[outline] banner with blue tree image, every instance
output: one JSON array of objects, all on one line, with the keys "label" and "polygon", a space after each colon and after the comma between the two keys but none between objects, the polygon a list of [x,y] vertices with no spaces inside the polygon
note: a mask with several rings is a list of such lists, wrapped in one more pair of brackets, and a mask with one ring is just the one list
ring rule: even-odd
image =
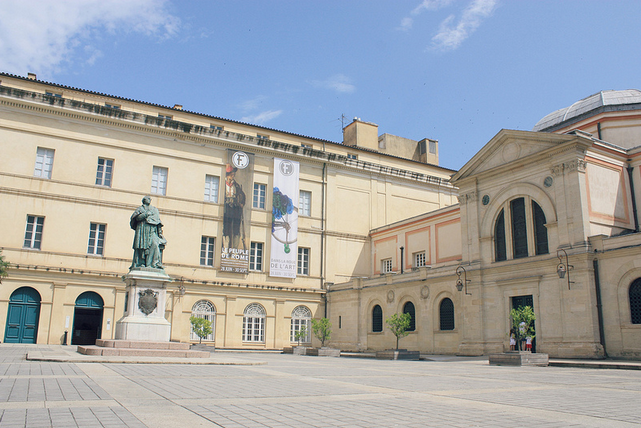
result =
[{"label": "banner with blue tree image", "polygon": [[299,190],[299,163],[284,159],[274,158],[274,182],[272,205],[272,237],[269,275],[273,277],[295,278],[297,270],[297,233]]}]

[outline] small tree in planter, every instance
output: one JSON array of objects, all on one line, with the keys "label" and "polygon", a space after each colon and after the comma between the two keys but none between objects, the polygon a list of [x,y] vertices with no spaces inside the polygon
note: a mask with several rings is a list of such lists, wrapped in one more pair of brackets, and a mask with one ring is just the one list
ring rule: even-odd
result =
[{"label": "small tree in planter", "polygon": [[296,332],[294,336],[298,344],[299,347],[300,345],[301,339],[305,338],[307,335],[307,328],[305,325],[301,325],[299,330],[297,331]]},{"label": "small tree in planter", "polygon": [[396,313],[386,320],[388,327],[396,337],[396,351],[399,347],[399,339],[408,335],[410,333],[406,330],[410,327],[411,320],[411,316],[409,313],[405,313],[401,314]]},{"label": "small tree in planter", "polygon": [[2,282],[2,278],[7,276],[8,274],[8,270],[9,264],[8,262],[4,260],[4,256],[2,254],[2,250],[0,250],[0,283]]},{"label": "small tree in planter", "polygon": [[531,306],[524,306],[510,310],[510,314],[512,321],[512,326],[519,351],[522,350],[522,342],[528,337],[534,339],[535,335],[534,323],[536,319],[536,316]]},{"label": "small tree in planter", "polygon": [[213,332],[212,327],[212,323],[208,319],[192,316],[191,315],[190,320],[192,327],[193,332],[200,338],[199,344],[202,344],[202,339],[209,335]]},{"label": "small tree in planter", "polygon": [[331,322],[326,318],[319,319],[311,319],[312,325],[312,330],[314,335],[317,339],[321,341],[321,347],[325,347],[325,341],[330,340],[331,336]]}]

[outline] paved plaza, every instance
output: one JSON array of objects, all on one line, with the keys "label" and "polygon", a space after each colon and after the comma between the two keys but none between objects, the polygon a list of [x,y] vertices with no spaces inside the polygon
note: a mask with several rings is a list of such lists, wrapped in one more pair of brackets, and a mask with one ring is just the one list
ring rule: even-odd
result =
[{"label": "paved plaza", "polygon": [[0,349],[0,427],[287,427],[631,427],[641,425],[641,370],[618,370],[560,367],[522,367],[490,366],[485,359],[442,358],[435,361],[386,361],[364,358],[332,358],[263,353],[215,353],[211,360],[220,359],[216,365],[26,361],[27,352],[53,351],[46,345],[1,345]]}]

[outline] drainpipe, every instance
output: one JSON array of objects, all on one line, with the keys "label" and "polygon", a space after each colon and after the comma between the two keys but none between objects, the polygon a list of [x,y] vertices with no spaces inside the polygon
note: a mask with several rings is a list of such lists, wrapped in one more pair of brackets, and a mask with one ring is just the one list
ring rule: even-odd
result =
[{"label": "drainpipe", "polygon": [[595,286],[597,305],[598,321],[600,341],[604,351],[604,357],[607,358],[608,357],[606,347],[604,332],[603,312],[602,307],[601,297],[600,282],[599,274],[598,259],[595,257],[593,261],[594,274],[595,278]]},{"label": "drainpipe", "polygon": [[634,167],[627,165],[627,170],[629,177],[632,205],[633,211],[633,215],[635,227],[635,232],[639,232],[639,224],[637,212],[636,199],[634,188],[633,179],[633,171]]},{"label": "drainpipe", "polygon": [[324,298],[324,318],[327,318],[327,294],[328,290],[325,284],[324,272],[325,258],[324,250],[325,238],[325,197],[326,175],[326,171],[327,163],[323,163],[322,177],[321,214],[321,238],[320,261],[320,273],[321,289],[325,289]]},{"label": "drainpipe", "polygon": [[404,266],[403,268],[404,260],[404,248],[402,245],[400,248],[400,273],[403,274],[404,272]]}]

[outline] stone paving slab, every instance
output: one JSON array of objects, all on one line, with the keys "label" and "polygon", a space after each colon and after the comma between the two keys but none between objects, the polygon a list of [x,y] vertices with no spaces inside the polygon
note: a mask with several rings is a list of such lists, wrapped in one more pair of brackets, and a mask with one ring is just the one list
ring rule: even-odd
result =
[{"label": "stone paving slab", "polygon": [[0,427],[191,427],[489,427],[529,426],[550,428],[573,427],[637,427],[641,418],[641,370],[594,370],[582,367],[529,367],[491,366],[485,358],[433,356],[431,361],[397,361],[362,358],[333,358],[253,353],[225,353],[224,358],[241,361],[247,364],[133,364],[124,363],[27,361],[26,353],[56,354],[61,351],[47,346],[8,346],[1,344],[0,349]]}]

